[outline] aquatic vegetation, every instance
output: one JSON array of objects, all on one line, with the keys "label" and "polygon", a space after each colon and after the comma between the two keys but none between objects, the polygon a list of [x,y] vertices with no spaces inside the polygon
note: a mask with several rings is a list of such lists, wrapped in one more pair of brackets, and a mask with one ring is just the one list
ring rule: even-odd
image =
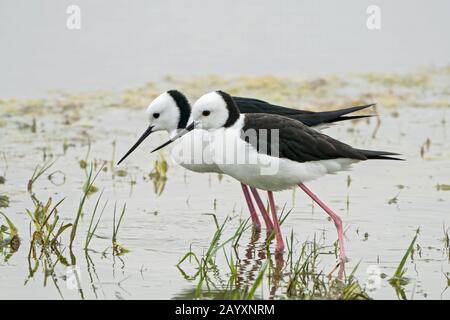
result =
[{"label": "aquatic vegetation", "polygon": [[32,175],[28,182],[27,187],[28,192],[30,193],[32,197],[34,197],[32,189],[33,188],[33,184],[51,167],[52,167],[57,160],[57,159],[53,161],[48,161],[41,165],[36,166]]},{"label": "aquatic vegetation", "polygon": [[394,197],[388,200],[388,204],[390,205],[393,204],[397,204],[398,202],[399,196],[401,192],[400,190]]},{"label": "aquatic vegetation", "polygon": [[256,278],[245,297],[246,300],[252,300],[254,299],[256,290],[259,288],[262,282],[269,263],[267,260],[264,265],[263,265],[258,273]]},{"label": "aquatic vegetation", "polygon": [[9,206],[9,197],[6,195],[0,195],[0,208],[5,208]]},{"label": "aquatic vegetation", "polygon": [[127,171],[123,169],[118,169],[120,170],[116,170],[115,173],[118,177],[123,177],[127,176]]},{"label": "aquatic vegetation", "polygon": [[0,230],[1,233],[9,235],[11,237],[17,236],[18,235],[18,231],[14,224],[12,222],[8,217],[7,215],[2,212],[0,212],[0,215],[2,215],[7,224],[7,226],[3,225],[2,226]]},{"label": "aquatic vegetation", "polygon": [[[177,265],[180,271],[186,279],[193,280],[200,278],[196,287],[195,295],[199,297],[203,295],[203,287],[206,286],[207,290],[210,291],[212,287],[217,288],[214,279],[217,275],[218,267],[215,262],[217,251],[222,248],[227,244],[231,244],[234,248],[238,244],[233,241],[239,238],[246,227],[248,220],[242,222],[236,230],[232,237],[229,238],[221,243],[220,242],[225,227],[229,219],[228,217],[219,225],[217,218],[214,214],[207,214],[213,217],[216,228],[216,230],[205,253],[201,258],[190,249],[180,260]],[[197,265],[197,272],[192,276],[187,276],[181,267],[188,258],[190,263],[192,257]],[[228,260],[227,254],[224,255],[228,262],[228,265],[232,271],[232,274],[236,274],[232,257]],[[236,276],[232,276],[231,279],[236,279]],[[241,293],[238,298],[242,298]]]},{"label": "aquatic vegetation", "polygon": [[154,189],[154,190],[157,195],[161,195],[164,190],[167,179],[167,176],[168,164],[163,153],[161,153],[163,152],[159,153],[159,159],[156,160],[154,166],[153,170],[150,172],[149,176],[151,181],[153,181]]},{"label": "aquatic vegetation", "polygon": [[365,79],[370,83],[375,83],[380,84],[384,86],[390,87],[394,86],[411,87],[417,88],[418,87],[424,87],[428,85],[431,79],[431,75],[423,72],[418,73],[401,75],[403,74],[386,74],[372,73],[362,74],[361,77]]},{"label": "aquatic vegetation", "polygon": [[[245,231],[249,229],[248,220],[241,223],[231,237],[221,241],[225,229],[230,220],[226,218],[220,225],[213,214],[216,230],[205,253],[200,256],[191,249],[181,258],[177,266],[183,277],[189,281],[198,280],[195,290],[183,294],[182,298],[248,299],[265,298],[255,294],[259,288],[267,283],[269,290],[269,299],[279,298],[298,299],[368,299],[369,297],[363,288],[359,284],[354,275],[357,268],[356,266],[350,275],[344,279],[335,278],[321,271],[319,257],[323,255],[328,255],[329,251],[319,243],[315,236],[312,242],[307,241],[301,245],[299,256],[295,257],[294,252],[294,235],[291,231],[291,238],[287,241],[288,251],[288,257],[286,263],[282,255],[273,255],[267,245],[267,240],[259,242],[260,233],[252,232],[250,240],[244,251],[245,257],[241,258],[238,243]],[[188,275],[183,269],[183,265],[188,262],[196,266],[196,274]],[[228,270],[222,270],[216,262],[220,259],[225,259]],[[251,273],[247,270],[251,265]],[[217,253],[223,252],[223,257]]]},{"label": "aquatic vegetation", "polygon": [[12,255],[19,249],[21,243],[20,240],[17,228],[9,218],[2,212],[0,212],[0,216],[6,221],[6,225],[4,224],[0,224],[0,254],[5,254],[4,261],[7,262]]},{"label": "aquatic vegetation", "polygon": [[[355,266],[350,275],[344,278],[343,271],[343,266],[336,266],[328,275],[319,269],[319,257],[325,254],[329,254],[328,251],[318,239],[314,236],[313,240],[301,244],[300,254],[295,262],[292,259],[289,264],[288,279],[286,287],[286,295],[291,299],[337,299],[346,300],[369,299],[368,295],[358,282],[355,276],[358,265]],[[337,270],[339,271],[338,278],[331,275]]]},{"label": "aquatic vegetation", "polygon": [[71,223],[64,224],[62,221],[58,228],[57,227],[60,218],[58,214],[58,207],[64,200],[63,198],[52,207],[52,200],[50,197],[45,204],[36,200],[33,212],[28,209],[25,211],[30,218],[34,226],[34,230],[32,234],[32,238],[30,246],[35,250],[35,245],[39,245],[43,247],[53,247],[58,243],[58,239],[65,230],[73,226]]},{"label": "aquatic vegetation", "polygon": [[89,194],[92,193],[92,189],[94,185],[94,183],[99,174],[102,170],[103,166],[93,175],[93,171],[94,169],[92,164],[86,181],[83,188],[83,195],[80,201],[78,208],[72,228],[70,236],[70,241],[69,246],[72,251],[73,245],[73,243],[75,239],[79,221],[82,214],[84,205]]},{"label": "aquatic vegetation", "polygon": [[84,248],[86,252],[88,249],[93,236],[94,236],[99,224],[105,209],[109,201],[105,201],[105,203],[96,222],[94,223],[94,219],[98,211],[98,207],[103,194],[103,191],[99,196],[97,200],[91,215],[91,217],[86,236]]},{"label": "aquatic vegetation", "polygon": [[[67,260],[62,254],[58,246],[54,246],[51,248],[46,247],[42,247],[38,254],[36,247],[32,244],[29,251],[27,261],[28,259],[28,275],[26,279],[24,284],[27,285],[30,280],[33,279],[38,270],[41,269],[44,277],[43,282],[44,287],[48,284],[48,279],[51,279],[58,293],[62,299],[64,298],[58,281],[58,277],[56,273],[56,268],[59,263],[68,268],[70,265]],[[83,295],[80,296],[83,298]]]},{"label": "aquatic vegetation", "polygon": [[422,159],[423,158],[426,152],[429,152],[431,144],[431,142],[430,138],[427,138],[425,142],[421,145],[420,150],[420,154]]},{"label": "aquatic vegetation", "polygon": [[448,228],[447,229],[444,223],[443,228],[443,230],[444,236],[442,240],[444,245],[444,252],[446,253],[449,263],[450,261],[450,238],[449,233],[450,227]]},{"label": "aquatic vegetation", "polygon": [[83,187],[83,191],[87,196],[88,194],[88,196],[97,192],[98,192],[98,187],[96,187],[96,186],[92,184],[88,185],[90,184],[85,184]]},{"label": "aquatic vegetation", "polygon": [[437,184],[436,187],[437,191],[450,191],[450,185],[448,184]]},{"label": "aquatic vegetation", "polygon": [[129,250],[117,242],[117,237],[120,226],[124,215],[126,210],[126,204],[124,204],[117,222],[116,221],[116,203],[114,206],[113,224],[112,237],[112,241],[113,255],[118,256],[122,255],[128,252],[129,252]]},{"label": "aquatic vegetation", "polygon": [[389,282],[394,288],[399,299],[406,300],[406,295],[403,287],[409,283],[409,279],[405,276],[406,270],[405,266],[407,259],[413,252],[415,243],[419,234],[419,229],[417,229],[416,233],[405,253],[400,262],[392,278],[389,279]]},{"label": "aquatic vegetation", "polygon": [[[44,287],[49,279],[51,279],[59,294],[63,298],[62,292],[58,282],[58,277],[56,273],[56,266],[60,264],[71,270],[73,269],[78,283],[79,279],[75,269],[76,265],[76,257],[73,250],[74,241],[76,237],[81,216],[89,193],[88,191],[92,186],[97,177],[104,167],[102,167],[94,174],[94,165],[92,165],[83,189],[83,195],[79,203],[74,221],[71,223],[58,222],[61,220],[58,213],[59,207],[64,200],[64,198],[52,206],[52,200],[50,197],[46,203],[41,202],[34,196],[32,197],[35,207],[33,211],[27,210],[27,214],[30,218],[34,227],[30,241],[30,247],[28,257],[29,273],[25,285],[32,278],[41,267],[44,275]],[[85,242],[86,259],[89,259],[87,252],[88,247],[99,224],[101,216],[106,205],[104,206],[99,218],[94,225],[94,218],[96,214],[101,197],[100,195],[94,207]],[[64,257],[63,253],[66,247],[60,240],[63,233],[70,228],[69,243],[70,262]],[[80,297],[84,299],[83,290],[79,288]],[[79,287],[79,283],[75,286]]]},{"label": "aquatic vegetation", "polygon": [[443,272],[443,274],[445,278],[446,283],[444,284],[446,285],[444,289],[441,294],[441,298],[442,296],[447,290],[450,286],[450,272]]},{"label": "aquatic vegetation", "polygon": [[[61,263],[67,266],[69,265],[67,261],[63,256],[60,249],[61,244],[59,240],[62,234],[72,226],[72,224],[62,222],[58,225],[60,218],[58,214],[58,207],[65,200],[63,199],[58,202],[52,207],[52,200],[50,197],[45,204],[41,202],[34,196],[32,197],[35,207],[33,211],[26,210],[27,215],[30,217],[34,230],[31,235],[30,244],[28,255],[28,267],[29,273],[25,285],[35,274],[41,265],[44,276],[44,286],[46,285],[48,278],[51,278],[61,297],[63,296],[58,285],[56,275],[54,271],[57,264]],[[52,254],[56,255],[56,261],[53,262]]]},{"label": "aquatic vegetation", "polygon": [[351,188],[350,187],[352,180],[350,175],[348,175],[347,178],[346,182],[347,184],[347,188]]},{"label": "aquatic vegetation", "polygon": [[36,133],[37,131],[37,124],[36,119],[37,118],[33,117],[31,126],[30,128],[32,133]]},{"label": "aquatic vegetation", "polygon": [[[3,151],[2,155],[4,163],[4,168],[3,175],[0,175],[0,185],[5,183],[6,181],[6,176],[8,169],[8,162],[6,156],[6,155]],[[1,123],[1,119],[0,121]],[[0,126],[1,128],[1,124]]]}]

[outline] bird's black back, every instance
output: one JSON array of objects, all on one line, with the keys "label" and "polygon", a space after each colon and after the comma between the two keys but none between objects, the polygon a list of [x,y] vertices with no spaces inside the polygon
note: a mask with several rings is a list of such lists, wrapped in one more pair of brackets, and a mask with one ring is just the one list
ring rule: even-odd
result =
[{"label": "bird's black back", "polygon": [[340,121],[360,118],[369,117],[367,116],[344,116],[347,114],[354,112],[373,106],[375,104],[371,104],[358,106],[330,111],[319,112],[315,112],[290,108],[285,107],[263,101],[258,99],[241,97],[233,97],[240,112],[243,113],[248,113],[255,114],[262,113],[282,115],[301,122],[308,126],[314,126],[326,123],[330,123]]},{"label": "bird's black back", "polygon": [[[303,162],[343,158],[359,160],[376,159],[397,159],[389,157],[391,155],[398,155],[390,152],[362,150],[357,149],[310,128],[302,123],[286,117],[277,115],[260,113],[258,114],[246,114],[245,121],[241,138],[249,143],[261,153],[272,155],[278,150],[278,157],[285,158],[298,162]],[[270,130],[278,130],[278,141],[272,141]],[[267,129],[267,143],[260,140],[262,132],[261,129]],[[251,139],[251,134],[256,134],[256,139]]]}]

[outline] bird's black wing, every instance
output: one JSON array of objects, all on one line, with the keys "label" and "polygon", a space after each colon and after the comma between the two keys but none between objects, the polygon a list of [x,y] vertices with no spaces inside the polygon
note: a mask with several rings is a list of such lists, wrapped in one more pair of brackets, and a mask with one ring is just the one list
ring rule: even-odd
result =
[{"label": "bird's black wing", "polygon": [[361,118],[368,117],[367,115],[357,116],[344,116],[346,115],[375,105],[374,104],[370,104],[335,110],[320,112],[315,112],[290,108],[285,107],[269,103],[268,102],[252,98],[237,97],[233,97],[241,113],[260,113],[275,114],[285,116],[295,120],[300,121],[308,126],[314,126],[326,123],[330,123],[340,121]]},{"label": "bird's black wing", "polygon": [[[280,158],[286,158],[298,162],[303,162],[342,158],[348,158],[358,160],[366,160],[372,158],[381,159],[390,158],[383,156],[395,154],[386,152],[359,150],[310,128],[302,123],[283,116],[262,114],[247,114],[245,118],[245,123],[241,134],[241,138],[249,143],[260,152],[275,156],[277,151]],[[276,137],[276,133],[271,130],[277,130],[278,134],[278,140],[272,137]],[[264,135],[264,130],[260,129],[267,129],[265,138]]]}]

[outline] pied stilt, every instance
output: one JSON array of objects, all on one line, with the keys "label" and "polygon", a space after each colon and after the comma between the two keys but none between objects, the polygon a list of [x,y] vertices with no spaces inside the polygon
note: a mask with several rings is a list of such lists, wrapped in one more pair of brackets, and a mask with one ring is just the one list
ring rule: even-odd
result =
[{"label": "pied stilt", "polygon": [[233,98],[223,91],[216,91],[204,95],[195,102],[192,111],[193,122],[184,130],[153,151],[155,151],[184,136],[195,128],[200,128],[209,132],[209,144],[212,160],[222,172],[253,188],[267,190],[276,236],[276,252],[284,252],[284,243],[277,217],[273,191],[280,191],[298,186],[320,206],[331,218],[334,222],[337,230],[340,253],[340,261],[345,263],[346,259],[342,219],[320,200],[304,183],[316,179],[325,175],[347,169],[354,163],[370,159],[402,160],[395,157],[397,153],[358,149],[334,139],[311,128],[300,122],[287,117],[274,114],[260,113],[252,113],[242,114]]}]

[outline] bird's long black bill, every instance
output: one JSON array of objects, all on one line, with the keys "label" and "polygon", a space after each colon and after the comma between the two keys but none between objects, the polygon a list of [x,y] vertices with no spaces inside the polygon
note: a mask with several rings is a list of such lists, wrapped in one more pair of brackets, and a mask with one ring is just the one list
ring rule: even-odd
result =
[{"label": "bird's long black bill", "polygon": [[150,152],[152,153],[161,149],[175,141],[180,138],[184,135],[191,131],[195,128],[195,124],[193,121],[191,124],[184,129],[182,130],[175,136],[153,150]]},{"label": "bird's long black bill", "polygon": [[123,157],[118,161],[117,165],[121,165],[119,164],[126,159],[144,140],[152,133],[153,126],[149,126],[141,136],[138,140]]}]

